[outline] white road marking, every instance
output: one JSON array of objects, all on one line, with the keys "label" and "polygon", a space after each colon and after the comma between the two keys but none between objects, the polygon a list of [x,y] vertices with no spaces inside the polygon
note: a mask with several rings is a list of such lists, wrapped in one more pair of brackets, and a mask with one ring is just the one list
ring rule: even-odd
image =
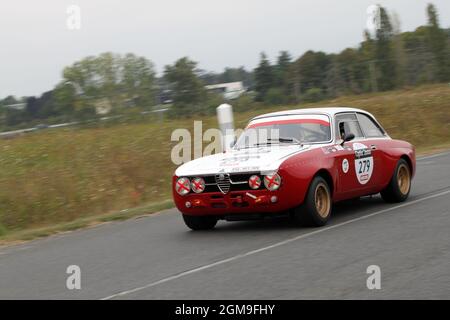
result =
[{"label": "white road marking", "polygon": [[419,157],[415,160],[419,161],[426,160],[442,156],[450,155],[450,152],[442,152],[444,153],[440,153],[427,156]]},{"label": "white road marking", "polygon": [[185,276],[191,274],[233,261],[265,251],[302,239],[327,231],[338,228],[343,226],[381,214],[418,203],[427,200],[448,194],[450,193],[450,189],[439,193],[415,200],[404,203],[369,214],[334,225],[322,228],[318,230],[281,241],[268,246],[257,249],[240,254],[209,264],[199,267],[153,282],[146,285],[129,290],[117,293],[101,299],[102,300],[109,300],[120,296],[124,296],[133,293],[138,292],[151,287],[174,280]]},{"label": "white road marking", "polygon": [[[4,255],[18,251],[20,251],[32,248],[32,246],[26,246],[22,247],[18,247],[13,250],[9,251],[1,251],[0,254],[0,255]],[[3,247],[0,247],[1,250],[2,248]],[[7,248],[6,246],[5,248]]]}]

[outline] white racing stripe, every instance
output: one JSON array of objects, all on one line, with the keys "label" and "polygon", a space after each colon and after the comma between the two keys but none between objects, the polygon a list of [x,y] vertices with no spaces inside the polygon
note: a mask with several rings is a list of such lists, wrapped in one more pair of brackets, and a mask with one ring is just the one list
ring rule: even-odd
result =
[{"label": "white racing stripe", "polygon": [[302,115],[291,115],[279,116],[265,117],[257,119],[254,120],[249,123],[248,126],[275,121],[276,122],[288,120],[320,120],[326,123],[330,123],[330,119],[327,115],[315,114],[304,114]]},{"label": "white racing stripe", "polygon": [[397,209],[405,207],[427,200],[448,194],[450,193],[450,189],[442,192],[427,196],[419,199],[404,203],[369,214],[334,225],[322,228],[318,230],[304,234],[278,242],[271,245],[236,255],[226,259],[220,260],[216,262],[199,267],[153,282],[146,285],[129,290],[117,293],[101,299],[102,300],[108,300],[134,293],[153,287],[157,285],[171,281],[195,273],[208,269],[249,256],[265,251],[302,239],[327,231],[334,229],[362,220]]}]

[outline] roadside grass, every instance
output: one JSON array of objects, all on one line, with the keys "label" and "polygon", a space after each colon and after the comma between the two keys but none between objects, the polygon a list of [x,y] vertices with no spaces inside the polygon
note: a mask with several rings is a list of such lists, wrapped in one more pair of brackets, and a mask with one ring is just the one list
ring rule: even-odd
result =
[{"label": "roadside grass", "polygon": [[[101,222],[124,219],[161,210],[171,206],[171,176],[176,166],[170,160],[171,149],[177,142],[170,142],[171,132],[177,128],[186,128],[193,133],[193,120],[203,120],[203,130],[217,126],[215,116],[173,120],[144,120],[137,123],[118,122],[113,124],[101,123],[87,127],[71,127],[31,133],[14,139],[0,140],[0,241],[28,240],[58,232],[77,229]],[[393,138],[408,140],[416,146],[419,153],[428,153],[450,148],[450,85],[430,85],[421,87],[381,93],[342,97],[331,100],[297,106],[264,107],[249,111],[235,114],[235,126],[243,129],[249,118],[262,113],[286,109],[326,106],[348,106],[362,108],[374,114]]]},{"label": "roadside grass", "polygon": [[126,220],[131,218],[138,217],[168,209],[173,207],[173,202],[170,198],[166,200],[158,203],[152,203],[142,206],[110,213],[90,216],[79,218],[69,222],[65,222],[47,226],[11,232],[7,232],[5,228],[3,234],[1,225],[0,227],[0,245],[11,244],[17,242],[26,241],[49,236],[54,234],[66,232],[98,225],[106,222]]}]

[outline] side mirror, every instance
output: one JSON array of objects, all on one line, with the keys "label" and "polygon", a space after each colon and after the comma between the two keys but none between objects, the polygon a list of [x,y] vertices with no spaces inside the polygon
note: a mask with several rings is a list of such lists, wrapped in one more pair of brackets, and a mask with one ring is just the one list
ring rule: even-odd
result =
[{"label": "side mirror", "polygon": [[356,136],[352,133],[347,134],[345,135],[343,140],[341,144],[342,146],[345,142],[353,140],[355,137]]}]

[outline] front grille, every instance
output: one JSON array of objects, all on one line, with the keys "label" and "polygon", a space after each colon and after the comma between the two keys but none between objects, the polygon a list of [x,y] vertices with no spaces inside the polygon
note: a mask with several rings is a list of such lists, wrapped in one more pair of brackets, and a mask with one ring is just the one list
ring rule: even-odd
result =
[{"label": "front grille", "polygon": [[[231,191],[254,191],[249,187],[248,182],[250,176],[255,175],[259,175],[262,180],[264,177],[256,173],[236,173],[234,174],[229,174],[228,177],[224,176],[225,182],[216,181],[216,175],[203,176],[206,185],[205,188],[204,193],[208,193],[219,192],[225,194]],[[265,189],[263,183],[259,189]]]},{"label": "front grille", "polygon": [[215,176],[215,180],[216,184],[220,191],[224,194],[228,193],[230,190],[230,186],[231,184],[230,179],[230,175],[228,174],[218,174],[216,175]]}]

